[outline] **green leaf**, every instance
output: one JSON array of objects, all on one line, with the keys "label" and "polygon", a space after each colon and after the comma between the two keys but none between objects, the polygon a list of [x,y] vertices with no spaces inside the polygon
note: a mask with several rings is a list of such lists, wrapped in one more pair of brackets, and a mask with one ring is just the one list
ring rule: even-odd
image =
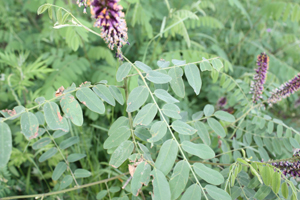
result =
[{"label": "green leaf", "polygon": [[98,200],[99,199],[100,200],[104,198],[107,194],[107,190],[104,190],[100,191],[98,194],[97,192],[96,199]]},{"label": "green leaf", "polygon": [[184,150],[188,153],[198,156],[199,158],[206,159],[210,159],[215,157],[215,153],[208,145],[204,144],[196,144],[189,141],[183,141],[181,145],[183,149]]},{"label": "green leaf", "polygon": [[27,139],[29,140],[37,137],[38,135],[39,123],[37,118],[33,113],[29,112],[26,112],[21,115],[21,128],[22,132],[26,138]]},{"label": "green leaf", "polygon": [[186,66],[185,67],[185,75],[188,81],[188,82],[193,89],[197,96],[200,92],[201,86],[202,86],[202,82],[199,69],[198,68],[195,64],[190,64]]},{"label": "green leaf", "polygon": [[153,200],[171,200],[171,194],[169,185],[165,177],[165,176],[159,169],[155,168],[154,168],[150,175],[154,176],[153,177],[153,182],[152,180],[153,188],[153,192],[151,195]]},{"label": "green leaf", "polygon": [[270,135],[273,131],[274,127],[274,123],[271,121],[269,121],[268,124],[268,129],[267,130]]},{"label": "green leaf", "polygon": [[129,121],[127,117],[122,116],[120,117],[116,120],[113,123],[110,127],[109,131],[108,129],[108,134],[109,136],[113,134],[117,134],[119,130],[118,131],[119,127],[125,126],[129,127]]},{"label": "green leaf", "polygon": [[182,78],[183,74],[183,70],[180,68],[173,68],[169,70],[168,74],[172,79],[170,83],[172,89],[176,95],[182,98],[185,96],[185,88],[184,83]]},{"label": "green leaf", "polygon": [[127,62],[123,63],[118,69],[116,74],[116,78],[118,82],[124,81],[122,80],[127,76],[131,69],[131,64]]},{"label": "green leaf", "polygon": [[143,107],[142,108],[137,114],[133,121],[133,126],[140,125],[144,125],[146,126],[150,124],[153,120],[157,113],[157,109],[156,104],[152,103],[149,103]]},{"label": "green leaf", "polygon": [[226,135],[225,131],[221,124],[216,120],[213,118],[208,118],[207,121],[210,127],[215,133],[221,137],[225,137]]},{"label": "green leaf", "polygon": [[79,141],[80,141],[78,136],[74,136],[72,137],[71,137],[61,142],[59,146],[61,149],[65,149],[75,144],[79,143]]},{"label": "green leaf", "polygon": [[209,133],[204,123],[199,121],[196,121],[194,125],[197,130],[197,133],[202,140],[205,144],[210,145],[211,143],[211,141]]},{"label": "green leaf", "polygon": [[35,99],[35,102],[40,105],[41,104],[45,102],[45,98],[43,97],[39,97]]},{"label": "green leaf", "polygon": [[190,168],[187,162],[183,160],[181,160],[176,164],[174,168],[173,173],[169,181],[169,183],[171,191],[171,199],[176,199],[181,195],[185,188],[188,181]]},{"label": "green leaf", "polygon": [[207,193],[214,199],[219,200],[219,199],[226,200],[231,200],[231,196],[228,193],[221,189],[216,187],[217,186],[210,185],[206,185],[205,190],[206,188]]},{"label": "green leaf", "polygon": [[39,149],[47,145],[51,142],[51,139],[46,137],[44,138],[42,138],[36,142],[32,145],[32,148],[35,150]]},{"label": "green leaf", "polygon": [[283,131],[283,126],[282,125],[278,125],[277,128],[277,135],[280,139],[282,137]]},{"label": "green leaf", "polygon": [[47,4],[43,4],[45,5],[42,5],[38,8],[37,13],[39,15],[46,11],[49,7],[49,5]]},{"label": "green leaf", "polygon": [[286,182],[283,182],[281,186],[281,191],[284,198],[287,199],[289,195],[289,192],[288,187]]},{"label": "green leaf", "polygon": [[87,156],[85,155],[87,154],[72,153],[74,154],[70,154],[67,158],[67,161],[70,162],[75,162]]},{"label": "green leaf", "polygon": [[57,104],[53,102],[49,102],[45,103],[43,108],[46,122],[50,129],[55,130],[62,130],[68,132],[69,130],[68,122],[67,122],[66,118],[61,116],[59,108]]},{"label": "green leaf", "polygon": [[57,166],[55,168],[52,175],[52,179],[55,181],[58,180],[65,171],[67,168],[67,164],[64,162],[59,162]]},{"label": "green leaf", "polygon": [[259,168],[260,174],[265,185],[267,185],[267,186],[271,184],[272,180],[271,171],[269,171],[274,169],[267,167],[269,166],[264,166],[260,165]]},{"label": "green leaf", "polygon": [[180,109],[177,105],[173,104],[165,104],[162,108],[163,113],[167,116],[175,119],[181,119],[181,117],[179,113],[180,113]]},{"label": "green leaf", "polygon": [[138,196],[139,192],[140,188],[141,190],[142,185],[146,185],[147,186],[150,179],[151,166],[146,162],[144,161],[139,164],[138,165],[136,168],[131,181],[131,191],[133,195]]},{"label": "green leaf", "polygon": [[39,124],[40,125],[44,125],[45,123],[45,118],[43,113],[39,111],[35,113],[36,118],[37,117]]},{"label": "green leaf", "polygon": [[149,143],[153,143],[158,141],[164,137],[167,131],[167,126],[165,122],[163,121],[157,121],[159,122],[155,122],[152,126],[151,125],[150,132],[152,136],[151,138],[147,140]]},{"label": "green leaf", "polygon": [[221,120],[229,122],[235,122],[235,117],[229,113],[224,111],[216,111],[214,114],[214,116]]},{"label": "green leaf", "polygon": [[259,147],[258,150],[261,157],[264,161],[268,161],[270,159],[268,153],[263,147]]},{"label": "green leaf", "polygon": [[93,86],[93,91],[101,98],[109,104],[113,106],[115,106],[115,100],[109,89],[104,85],[100,84],[99,84],[94,87]]},{"label": "green leaf", "polygon": [[181,199],[182,200],[200,200],[201,198],[201,188],[198,186],[200,185],[194,184],[190,186],[184,193]]},{"label": "green leaf", "polygon": [[150,71],[148,72],[147,73],[147,74],[145,78],[151,82],[158,84],[162,84],[170,82],[172,79],[169,75],[155,71]]},{"label": "green leaf", "polygon": [[108,137],[105,141],[103,145],[103,148],[108,149],[110,149],[114,147],[118,146],[123,142],[125,141],[130,137],[131,133],[130,129],[126,126],[121,126]]},{"label": "green leaf", "polygon": [[175,162],[177,155],[178,151],[178,147],[175,141],[171,139],[165,141],[161,147],[157,158],[155,163],[155,167],[160,170],[163,174],[167,175],[170,171]]},{"label": "green leaf", "polygon": [[18,118],[21,114],[25,112],[25,108],[22,106],[17,106],[12,110],[0,110],[0,112],[5,118],[9,118],[9,120],[12,120]]},{"label": "green leaf", "polygon": [[204,61],[200,63],[200,68],[202,72],[205,71],[211,71],[212,69],[212,67],[210,63],[208,62],[210,61],[205,60]]},{"label": "green leaf", "polygon": [[132,112],[138,110],[146,101],[148,97],[149,93],[148,89],[144,86],[141,86],[134,88],[129,95],[127,103],[127,107],[126,111],[128,112]]},{"label": "green leaf", "polygon": [[140,69],[147,73],[148,72],[153,70],[147,65],[139,61],[135,61],[135,63],[134,64]]},{"label": "green leaf", "polygon": [[63,136],[68,133],[68,132],[60,130],[58,130],[53,133],[53,138],[58,138],[62,136]]},{"label": "green leaf", "polygon": [[271,192],[271,188],[265,185],[262,185],[256,193],[254,197],[256,199],[261,200],[265,199],[266,196]]},{"label": "green leaf", "polygon": [[281,179],[281,174],[278,172],[274,172],[272,179],[271,185],[272,187],[272,189],[276,195],[278,193],[280,189]]},{"label": "green leaf", "polygon": [[215,60],[211,60],[211,64],[214,66],[212,67],[218,71],[220,71],[223,66],[223,63],[218,59],[213,59]]},{"label": "green leaf", "polygon": [[83,169],[76,169],[74,173],[75,177],[78,178],[84,178],[88,177],[92,175],[92,173],[87,170]]},{"label": "green leaf", "polygon": [[160,99],[166,102],[167,103],[179,103],[179,101],[170,95],[166,90],[160,89],[156,89],[154,92],[155,96]]},{"label": "green leaf", "polygon": [[64,189],[70,185],[71,185],[71,184],[73,181],[73,179],[71,175],[66,175],[61,182],[60,186],[60,190]]},{"label": "green leaf", "polygon": [[172,128],[177,132],[180,134],[185,135],[190,135],[194,134],[197,130],[192,127],[186,123],[182,121],[178,120],[174,121],[172,124]]},{"label": "green leaf", "polygon": [[160,68],[165,68],[169,67],[170,63],[171,62],[163,60],[159,60],[158,59],[157,64]]},{"label": "green leaf", "polygon": [[53,17],[53,11],[51,5],[48,9],[48,14],[50,19],[54,18]]},{"label": "green leaf", "polygon": [[125,104],[124,103],[123,95],[122,94],[120,90],[120,89],[115,86],[109,86],[109,89],[111,93],[117,102],[121,105]]},{"label": "green leaf", "polygon": [[59,8],[56,13],[57,20],[60,25],[62,25],[62,10],[63,9]]},{"label": "green leaf", "polygon": [[93,91],[86,87],[82,87],[81,89],[76,92],[76,96],[79,100],[80,102],[86,106],[91,110],[94,112],[101,114],[102,114],[105,112],[105,108],[103,103],[97,96]]},{"label": "green leaf", "polygon": [[300,146],[298,142],[298,141],[291,137],[289,139],[290,144],[295,148],[300,148]]},{"label": "green leaf", "polygon": [[129,141],[125,141],[119,145],[117,149],[116,149],[112,155],[110,160],[109,165],[113,166],[114,168],[118,168],[124,161],[128,159],[128,158],[131,154],[134,148],[134,146],[133,142]]},{"label": "green leaf", "polygon": [[173,59],[171,60],[174,65],[180,66],[185,64],[187,62],[185,60],[181,60]]},{"label": "green leaf", "polygon": [[57,149],[54,147],[50,149],[41,155],[39,159],[39,162],[42,162],[50,158],[56,154],[57,153]]},{"label": "green leaf", "polygon": [[203,113],[204,111],[205,116],[208,117],[212,115],[213,115],[214,111],[214,107],[212,105],[208,104],[204,107]]},{"label": "green leaf", "polygon": [[5,167],[9,160],[12,150],[12,140],[11,131],[9,127],[6,123],[0,121],[0,169]]},{"label": "green leaf", "polygon": [[195,163],[193,166],[194,169],[197,175],[203,179],[207,182],[211,184],[218,185],[222,184],[224,182],[224,178],[221,173],[220,173],[217,171],[207,167],[204,164],[200,163]]},{"label": "green leaf", "polygon": [[61,24],[64,24],[69,16],[70,16],[70,13],[65,13],[63,17],[62,16]]},{"label": "green leaf", "polygon": [[272,142],[272,144],[274,148],[275,153],[279,155],[283,154],[282,153],[282,150],[281,145],[279,141],[279,139],[273,139]]},{"label": "green leaf", "polygon": [[67,118],[68,118],[77,126],[82,126],[83,122],[83,115],[81,107],[73,95],[67,94],[65,95],[63,95],[60,102],[61,107]]}]

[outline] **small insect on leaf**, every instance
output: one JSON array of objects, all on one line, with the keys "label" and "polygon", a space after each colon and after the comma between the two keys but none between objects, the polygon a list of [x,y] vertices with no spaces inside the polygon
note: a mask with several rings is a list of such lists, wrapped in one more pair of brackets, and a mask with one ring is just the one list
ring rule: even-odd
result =
[{"label": "small insect on leaf", "polygon": [[62,86],[59,88],[58,89],[55,93],[56,98],[57,97],[62,95],[64,91],[65,90],[63,86]]}]

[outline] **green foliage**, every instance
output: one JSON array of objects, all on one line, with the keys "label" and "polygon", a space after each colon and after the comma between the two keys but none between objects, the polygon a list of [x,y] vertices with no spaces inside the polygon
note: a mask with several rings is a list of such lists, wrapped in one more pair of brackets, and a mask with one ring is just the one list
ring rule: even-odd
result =
[{"label": "green foliage", "polygon": [[299,101],[297,93],[272,107],[253,104],[249,92],[257,54],[263,51],[270,57],[270,64],[263,100],[270,96],[270,91],[298,73],[300,60],[298,36],[300,16],[299,1],[254,1],[250,3],[238,0],[220,1],[179,1],[131,0],[118,2],[124,7],[130,44],[123,47],[124,60],[116,60],[113,52],[102,42],[100,30],[93,26],[89,15],[83,15],[78,7],[72,1],[34,0],[16,1],[18,0],[0,2],[0,105],[2,117],[0,117],[0,197],[22,198],[26,195],[39,198],[80,199],[255,199],[299,199],[298,179],[288,175],[271,165],[272,160],[293,161],[300,157],[292,157],[294,150],[300,148],[298,110]]}]

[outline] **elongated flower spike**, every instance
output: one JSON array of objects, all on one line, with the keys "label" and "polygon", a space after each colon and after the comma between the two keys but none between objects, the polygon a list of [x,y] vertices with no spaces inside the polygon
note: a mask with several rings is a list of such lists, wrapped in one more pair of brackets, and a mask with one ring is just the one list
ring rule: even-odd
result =
[{"label": "elongated flower spike", "polygon": [[262,99],[262,93],[264,88],[263,86],[266,80],[266,78],[269,62],[269,58],[265,53],[261,53],[257,58],[257,65],[259,67],[255,70],[256,72],[255,76],[254,74],[253,80],[251,84],[251,93],[253,94],[252,99],[253,103],[257,103],[258,100]]},{"label": "elongated flower spike", "polygon": [[118,4],[119,0],[81,0],[78,2],[79,6],[84,5],[86,10],[86,6],[90,6],[92,15],[96,20],[93,26],[101,28],[101,36],[108,45],[108,46],[112,51],[115,46],[117,50],[116,55],[119,59],[122,59],[122,53],[121,49],[125,44],[129,44],[127,40],[128,40],[127,31],[127,26],[126,22],[124,18],[124,14],[122,11],[122,6]]},{"label": "elongated flower spike", "polygon": [[300,72],[299,74],[294,77],[294,78],[283,84],[278,88],[274,89],[271,93],[271,95],[267,100],[270,105],[278,102],[284,98],[288,97],[289,96],[300,89]]}]

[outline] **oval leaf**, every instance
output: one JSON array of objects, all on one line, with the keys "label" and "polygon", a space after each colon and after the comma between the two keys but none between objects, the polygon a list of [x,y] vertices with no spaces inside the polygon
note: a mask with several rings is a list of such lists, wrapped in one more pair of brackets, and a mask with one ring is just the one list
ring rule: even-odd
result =
[{"label": "oval leaf", "polygon": [[202,81],[200,76],[200,72],[198,68],[195,64],[190,64],[186,66],[185,67],[185,75],[188,81],[188,82],[193,89],[197,96],[200,92],[200,90],[202,85]]},{"label": "oval leaf", "polygon": [[177,155],[178,151],[178,147],[175,141],[171,139],[165,141],[161,147],[157,158],[155,163],[155,167],[160,170],[163,174],[167,175],[170,171],[175,162]]},{"label": "oval leaf", "polygon": [[195,163],[193,166],[194,169],[197,175],[203,179],[207,182],[211,184],[218,185],[219,185],[224,182],[224,178],[221,173],[220,173],[217,171],[207,167],[204,164],[200,163]]},{"label": "oval leaf", "polygon": [[205,190],[206,188],[207,193],[214,199],[219,200],[219,199],[226,200],[230,200],[232,199],[230,195],[228,193],[221,189],[216,187],[217,186],[210,185],[206,185]]},{"label": "oval leaf", "polygon": [[171,196],[170,187],[168,183],[164,174],[158,169],[154,168],[150,175],[154,176],[153,177],[152,183],[153,185],[153,194],[151,194],[153,200],[171,200]]},{"label": "oval leaf", "polygon": [[156,96],[158,98],[166,102],[167,103],[178,103],[179,101],[170,95],[166,90],[160,89],[156,89],[154,92],[154,93]]},{"label": "oval leaf", "polygon": [[120,89],[115,86],[109,86],[109,89],[111,93],[117,102],[121,105],[125,104],[124,103],[124,99],[122,94],[120,90]]},{"label": "oval leaf", "polygon": [[209,133],[204,123],[199,121],[196,121],[194,125],[197,130],[197,133],[202,140],[205,144],[210,145],[211,143],[211,141]]},{"label": "oval leaf", "polygon": [[94,112],[101,114],[102,114],[105,112],[105,108],[103,103],[97,96],[93,91],[86,87],[82,87],[81,89],[76,92],[76,96],[79,100],[82,103],[86,106],[91,110]]},{"label": "oval leaf", "polygon": [[68,122],[67,122],[66,118],[61,116],[59,108],[57,104],[53,102],[46,102],[43,108],[46,122],[50,129],[55,130],[62,130],[68,132],[69,130]]},{"label": "oval leaf", "polygon": [[83,115],[81,107],[73,95],[68,94],[63,96],[62,97],[60,103],[61,107],[67,118],[68,118],[77,126],[82,126],[83,122]]},{"label": "oval leaf", "polygon": [[207,117],[211,116],[214,112],[214,107],[212,105],[208,104],[204,107],[204,110],[203,110],[206,117]]},{"label": "oval leaf", "polygon": [[89,170],[81,169],[76,169],[74,173],[75,177],[78,178],[85,178],[91,176],[91,172],[87,171]]},{"label": "oval leaf", "polygon": [[171,177],[169,183],[171,191],[172,199],[176,199],[181,195],[185,188],[188,181],[190,168],[187,162],[183,160],[181,160],[175,165],[172,176]]},{"label": "oval leaf", "polygon": [[45,146],[51,142],[51,139],[46,137],[47,138],[42,138],[36,142],[32,145],[32,148],[35,150],[39,149]]},{"label": "oval leaf", "polygon": [[138,196],[139,192],[140,188],[141,190],[142,185],[148,185],[148,183],[150,179],[151,166],[147,163],[143,161],[139,164],[138,165],[135,170],[134,174],[132,178],[131,185],[131,190],[133,195]]},{"label": "oval leaf", "polygon": [[139,61],[135,61],[135,64],[137,67],[145,72],[148,72],[153,70],[147,65]]},{"label": "oval leaf", "polygon": [[177,132],[180,134],[185,135],[190,135],[194,134],[197,130],[192,127],[186,123],[182,121],[178,120],[174,121],[172,124],[172,128]]},{"label": "oval leaf", "polygon": [[87,154],[83,154],[75,153],[74,154],[70,154],[67,158],[67,161],[70,162],[75,162],[87,156],[85,155]]},{"label": "oval leaf", "polygon": [[73,136],[75,137],[71,137],[61,142],[59,146],[61,149],[65,149],[73,145],[78,143],[79,141],[79,137],[77,136]]},{"label": "oval leaf", "polygon": [[108,137],[105,141],[103,145],[103,148],[108,149],[110,149],[114,147],[118,146],[123,142],[125,141],[130,137],[131,133],[130,129],[126,126],[121,126]]},{"label": "oval leaf", "polygon": [[110,91],[105,85],[100,84],[93,87],[93,91],[101,98],[109,104],[113,106],[115,106],[115,100],[113,96]]},{"label": "oval leaf", "polygon": [[115,134],[115,132],[118,132],[119,127],[124,126],[130,127],[129,126],[129,121],[127,117],[122,116],[120,117],[115,121],[113,123],[110,127],[109,131],[108,129],[108,134],[109,136],[113,134]]},{"label": "oval leaf", "polygon": [[132,112],[138,110],[146,101],[148,97],[149,93],[149,92],[145,86],[141,86],[134,88],[129,95],[127,103],[127,107],[126,111],[128,112]]},{"label": "oval leaf", "polygon": [[66,175],[68,176],[65,176],[61,182],[60,186],[60,190],[64,189],[70,185],[71,185],[71,184],[73,181],[73,179],[71,175]]},{"label": "oval leaf", "polygon": [[207,121],[210,127],[215,133],[221,137],[225,137],[226,135],[225,131],[221,124],[216,120],[213,118],[208,118]]},{"label": "oval leaf", "polygon": [[187,152],[193,155],[195,155],[199,157],[199,158],[206,159],[210,159],[215,157],[215,153],[208,145],[204,144],[195,144],[191,142],[187,141],[184,141],[182,144],[182,148]]},{"label": "oval leaf", "polygon": [[147,140],[148,142],[153,143],[158,141],[164,137],[167,131],[167,126],[165,122],[163,121],[157,121],[159,122],[155,122],[151,127],[150,132],[152,136],[151,138]]},{"label": "oval leaf", "polygon": [[201,188],[198,186],[200,185],[194,184],[190,186],[184,193],[181,199],[182,200],[200,200],[201,198]]},{"label": "oval leaf", "polygon": [[179,113],[180,113],[180,109],[177,105],[173,104],[165,104],[162,109],[163,113],[167,116],[175,119],[181,119],[181,117]]},{"label": "oval leaf", "polygon": [[214,116],[221,120],[229,122],[235,122],[235,117],[229,113],[224,111],[218,111],[214,113]]},{"label": "oval leaf", "polygon": [[57,166],[55,168],[52,175],[52,179],[55,181],[58,180],[65,171],[67,168],[67,166],[65,162],[59,162]]},{"label": "oval leaf", "polygon": [[38,135],[39,123],[37,118],[33,113],[29,112],[26,112],[21,115],[21,128],[22,132],[26,138],[30,140],[31,139],[36,138]]},{"label": "oval leaf", "polygon": [[149,103],[143,107],[138,113],[134,119],[133,124],[133,126],[140,125],[144,125],[146,126],[150,124],[153,120],[157,113],[157,109],[156,104],[152,103]]},{"label": "oval leaf", "polygon": [[134,148],[134,146],[133,142],[129,141],[125,141],[118,146],[118,147],[113,153],[110,160],[109,164],[115,168],[118,168],[124,161],[128,159],[128,158],[131,154]]},{"label": "oval leaf", "polygon": [[2,122],[0,122],[0,168],[1,168],[5,167],[9,160],[12,150],[12,140],[11,131],[9,127],[6,123]]},{"label": "oval leaf", "polygon": [[151,82],[158,84],[162,84],[170,82],[172,79],[169,75],[155,71],[149,71],[146,76],[145,78]]},{"label": "oval leaf", "polygon": [[184,71],[180,68],[173,68],[169,70],[168,74],[172,79],[170,83],[172,89],[176,95],[182,98],[185,96],[185,88],[184,83],[182,78],[183,72]]},{"label": "oval leaf", "polygon": [[120,82],[127,76],[131,69],[131,64],[127,62],[124,63],[118,68],[116,76],[117,81]]},{"label": "oval leaf", "polygon": [[50,158],[56,154],[58,150],[54,147],[50,149],[41,155],[39,159],[39,162],[42,162]]}]

